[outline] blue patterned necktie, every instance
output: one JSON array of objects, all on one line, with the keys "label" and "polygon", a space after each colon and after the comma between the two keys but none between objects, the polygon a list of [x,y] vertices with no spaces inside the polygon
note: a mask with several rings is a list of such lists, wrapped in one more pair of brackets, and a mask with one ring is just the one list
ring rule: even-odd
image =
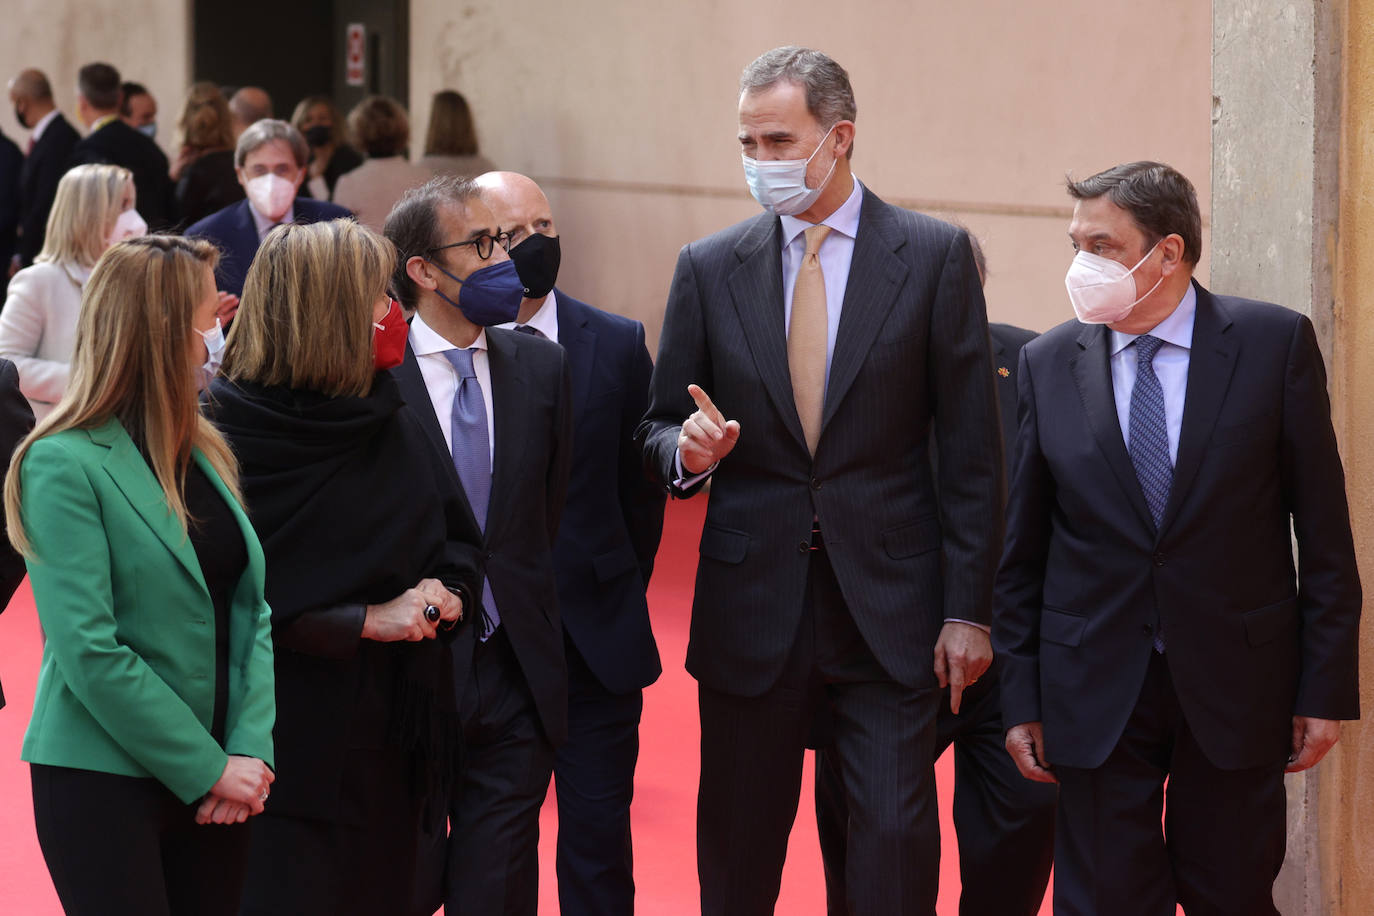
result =
[{"label": "blue patterned necktie", "polygon": [[[1158,530],[1167,504],[1173,480],[1173,468],[1170,452],[1162,386],[1153,368],[1153,359],[1164,342],[1158,338],[1143,334],[1135,340],[1137,363],[1136,379],[1131,393],[1129,416],[1129,452],[1148,507]],[[1162,654],[1165,644],[1161,625],[1156,631],[1153,647]]]},{"label": "blue patterned necktie", "polygon": [[[452,364],[458,377],[451,415],[451,437],[452,459],[472,510],[480,527],[485,531],[491,488],[491,454],[486,409],[482,390],[473,365],[473,349],[451,349],[443,352],[444,357]],[[482,603],[487,621],[480,633],[484,641],[499,623],[500,619],[488,582],[484,578]]]}]

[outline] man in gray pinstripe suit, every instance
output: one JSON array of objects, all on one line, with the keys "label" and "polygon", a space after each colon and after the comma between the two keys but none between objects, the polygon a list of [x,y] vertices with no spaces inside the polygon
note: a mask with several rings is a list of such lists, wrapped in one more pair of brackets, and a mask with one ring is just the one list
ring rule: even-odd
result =
[{"label": "man in gray pinstripe suit", "polygon": [[[680,255],[668,302],[648,414],[638,430],[649,470],[675,497],[690,497],[711,479],[712,493],[701,541],[687,667],[698,680],[702,734],[697,846],[703,913],[772,913],[796,803],[812,712],[824,701],[833,712],[835,748],[849,808],[847,882],[851,914],[934,914],[939,849],[932,762],[939,686],[950,684],[952,705],[990,663],[990,596],[1002,531],[1001,448],[983,298],[966,233],[942,222],[886,205],[849,172],[856,110],[846,71],[819,51],[779,47],[750,64],[742,76],[739,118],[746,180],[767,213],[688,245]],[[928,458],[933,434],[945,471],[935,483]]]}]

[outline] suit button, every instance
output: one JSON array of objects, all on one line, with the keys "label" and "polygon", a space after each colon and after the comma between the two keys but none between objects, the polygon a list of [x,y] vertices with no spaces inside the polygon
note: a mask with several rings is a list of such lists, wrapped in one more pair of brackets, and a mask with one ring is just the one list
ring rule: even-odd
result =
[{"label": "suit button", "polygon": [[486,552],[485,558],[488,560],[494,559],[494,552]]},{"label": "suit button", "polygon": [[1148,636],[1153,634],[1153,626],[1149,623],[1145,623],[1142,627],[1143,633]]},{"label": "suit button", "polygon": [[811,489],[815,490],[817,491],[821,489],[821,483],[818,479],[813,477],[810,482]]},{"label": "suit button", "polygon": [[1153,557],[1153,562],[1156,567],[1162,567],[1166,565],[1166,561],[1165,556],[1161,553],[1156,553]]},{"label": "suit button", "polygon": [[799,552],[804,554],[810,552],[810,544],[804,541],[800,542],[798,548]]}]

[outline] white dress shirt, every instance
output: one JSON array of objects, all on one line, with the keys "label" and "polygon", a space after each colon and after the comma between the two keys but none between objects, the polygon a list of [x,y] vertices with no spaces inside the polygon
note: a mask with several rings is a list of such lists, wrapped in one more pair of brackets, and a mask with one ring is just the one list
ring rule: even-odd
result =
[{"label": "white dress shirt", "polygon": [[[452,416],[453,402],[457,392],[459,377],[456,369],[443,354],[447,350],[459,349],[428,326],[417,312],[410,323],[409,339],[447,445],[452,454]],[[495,439],[492,389],[486,333],[484,328],[469,348],[473,350],[474,371],[481,388],[486,411],[489,449],[493,460]]]},{"label": "white dress shirt", "polygon": [[250,200],[249,207],[260,242],[264,240],[266,236],[277,224],[294,223],[294,201],[280,221],[274,222],[258,212]]},{"label": "white dress shirt", "polygon": [[[544,337],[553,342],[558,343],[558,322],[556,300],[556,293],[551,290],[540,308],[525,324],[541,333]],[[497,326],[504,329],[515,329],[519,326],[519,322],[508,322]]]},{"label": "white dress shirt", "polygon": [[59,116],[60,112],[56,107],[34,125],[30,137],[32,143],[36,144],[39,140],[49,124]]},{"label": "white dress shirt", "polygon": [[[1176,464],[1185,399],[1196,308],[1196,293],[1191,283],[1176,309],[1155,327],[1146,333],[1165,342],[1154,356],[1153,367],[1162,387],[1171,464]],[[1111,373],[1114,398],[1123,438],[1129,450],[1129,421],[1131,396],[1137,373],[1137,353],[1132,345],[1137,336],[1111,330]]]}]

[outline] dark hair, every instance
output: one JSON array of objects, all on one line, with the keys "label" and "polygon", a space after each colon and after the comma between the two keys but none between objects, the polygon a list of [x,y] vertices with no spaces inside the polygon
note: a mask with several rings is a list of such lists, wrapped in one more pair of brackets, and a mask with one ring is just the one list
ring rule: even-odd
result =
[{"label": "dark hair", "polygon": [[1202,242],[1200,211],[1194,187],[1186,177],[1168,165],[1151,161],[1138,161],[1116,166],[1080,181],[1066,177],[1067,192],[1076,200],[1096,199],[1105,195],[1113,204],[1129,213],[1144,234],[1147,248],[1170,234],[1178,234],[1184,242],[1184,261],[1195,266],[1200,259]]},{"label": "dark hair", "polygon": [[444,90],[434,93],[424,148],[424,155],[469,156],[478,154],[477,138],[470,109],[465,99],[459,92],[452,90]]},{"label": "dark hair", "polygon": [[131,115],[130,101],[132,97],[143,95],[151,95],[144,85],[136,82],[124,82],[121,87],[121,91],[122,95],[120,105],[120,111],[122,115],[127,117]]},{"label": "dark hair", "polygon": [[94,109],[105,111],[120,108],[121,88],[121,78],[117,69],[106,63],[97,62],[85,65],[79,70],[77,82],[79,92]]},{"label": "dark hair", "polygon": [[480,189],[471,179],[448,175],[441,175],[416,188],[406,191],[387,217],[383,233],[395,246],[399,254],[393,276],[393,293],[408,309],[415,309],[418,299],[418,290],[406,270],[406,263],[411,257],[424,256],[444,243],[439,217],[439,207],[449,203],[463,205],[480,195]]},{"label": "dark hair", "polygon": [[373,95],[364,98],[348,114],[348,127],[351,134],[369,158],[381,158],[393,156],[404,151],[409,141],[409,121],[404,108],[396,101],[385,96]]}]

